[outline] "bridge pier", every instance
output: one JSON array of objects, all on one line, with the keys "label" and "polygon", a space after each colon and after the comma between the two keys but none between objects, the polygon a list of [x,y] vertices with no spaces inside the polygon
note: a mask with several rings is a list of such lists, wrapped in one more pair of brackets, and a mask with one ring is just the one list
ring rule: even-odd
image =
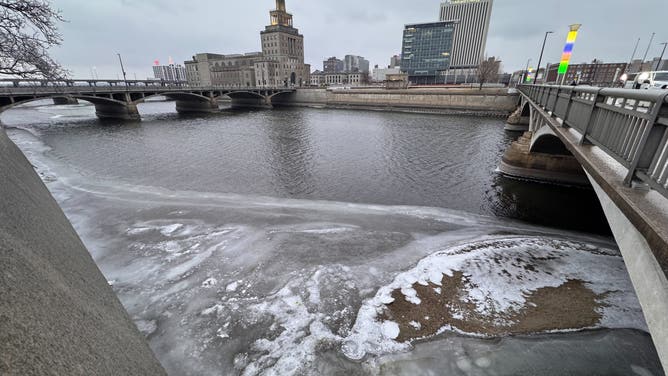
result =
[{"label": "bridge pier", "polygon": [[518,140],[512,143],[505,153],[499,165],[499,171],[505,175],[530,180],[558,184],[568,185],[589,186],[589,182],[580,164],[574,156],[570,155],[561,155],[535,152],[531,152],[531,141],[533,137],[533,132],[525,132]]},{"label": "bridge pier", "polygon": [[529,116],[523,115],[523,106],[520,106],[514,113],[510,115],[506,122],[505,131],[519,131],[524,132],[529,130],[530,118]]},{"label": "bridge pier", "polygon": [[53,100],[54,105],[75,105],[79,104],[79,103],[77,99],[70,96],[64,96],[62,97],[54,97]]},{"label": "bridge pier", "polygon": [[99,119],[130,120],[141,120],[136,104],[126,103],[128,104],[114,103],[94,103],[96,111],[96,115]]},{"label": "bridge pier", "polygon": [[198,101],[196,100],[190,100],[176,99],[176,111],[181,114],[198,113],[212,113],[220,111],[217,100],[214,99]]}]

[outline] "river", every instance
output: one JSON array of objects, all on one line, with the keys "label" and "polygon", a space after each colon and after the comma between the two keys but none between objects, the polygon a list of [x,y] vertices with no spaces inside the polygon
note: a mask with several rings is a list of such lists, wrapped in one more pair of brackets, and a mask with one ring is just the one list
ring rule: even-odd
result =
[{"label": "river", "polygon": [[143,121],[130,123],[98,122],[90,105],[55,106],[43,101],[5,112],[1,117],[11,138],[25,152],[77,230],[102,271],[165,368],[171,375],[358,375],[659,375],[663,374],[625,268],[593,191],[511,180],[495,172],[503,151],[518,134],[503,132],[503,120],[473,117],[315,109],[231,110],[204,116],[177,116],[172,102],[152,102],[140,105]]}]

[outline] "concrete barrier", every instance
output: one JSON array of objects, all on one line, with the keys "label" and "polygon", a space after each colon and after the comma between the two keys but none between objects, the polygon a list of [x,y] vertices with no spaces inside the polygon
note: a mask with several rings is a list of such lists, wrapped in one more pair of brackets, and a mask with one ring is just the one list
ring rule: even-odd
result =
[{"label": "concrete barrier", "polygon": [[0,124],[0,375],[165,375],[164,371],[96,265],[60,208],[23,154],[9,139]]},{"label": "concrete barrier", "polygon": [[302,106],[336,108],[353,108],[373,110],[473,114],[507,116],[517,108],[519,98],[518,94],[508,93],[507,89],[442,89],[409,89],[403,90],[369,89],[332,90],[326,89],[299,89],[292,93],[282,94],[272,98],[272,104],[279,106]]}]

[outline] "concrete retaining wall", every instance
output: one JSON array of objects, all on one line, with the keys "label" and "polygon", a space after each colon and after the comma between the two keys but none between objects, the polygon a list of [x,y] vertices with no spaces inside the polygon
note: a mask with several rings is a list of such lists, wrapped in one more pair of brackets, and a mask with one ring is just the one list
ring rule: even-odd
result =
[{"label": "concrete retaining wall", "polygon": [[481,91],[474,89],[413,89],[401,90],[367,89],[333,90],[321,89],[300,89],[293,93],[273,97],[272,104],[280,106],[309,106],[335,108],[355,108],[377,110],[389,110],[419,112],[460,113],[506,116],[516,110],[519,99],[518,94],[509,94],[506,89],[485,89]]},{"label": "concrete retaining wall", "polygon": [[0,375],[165,375],[164,371],[87,251],[62,211],[20,150],[10,140],[0,127]]}]

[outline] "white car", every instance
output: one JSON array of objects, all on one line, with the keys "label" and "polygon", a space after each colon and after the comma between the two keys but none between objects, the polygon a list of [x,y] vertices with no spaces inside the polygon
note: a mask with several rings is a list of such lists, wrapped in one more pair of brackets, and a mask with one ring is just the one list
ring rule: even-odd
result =
[{"label": "white car", "polygon": [[646,89],[663,90],[668,89],[668,71],[656,71],[652,72],[643,72],[638,75],[635,81],[640,85],[640,89]]}]

